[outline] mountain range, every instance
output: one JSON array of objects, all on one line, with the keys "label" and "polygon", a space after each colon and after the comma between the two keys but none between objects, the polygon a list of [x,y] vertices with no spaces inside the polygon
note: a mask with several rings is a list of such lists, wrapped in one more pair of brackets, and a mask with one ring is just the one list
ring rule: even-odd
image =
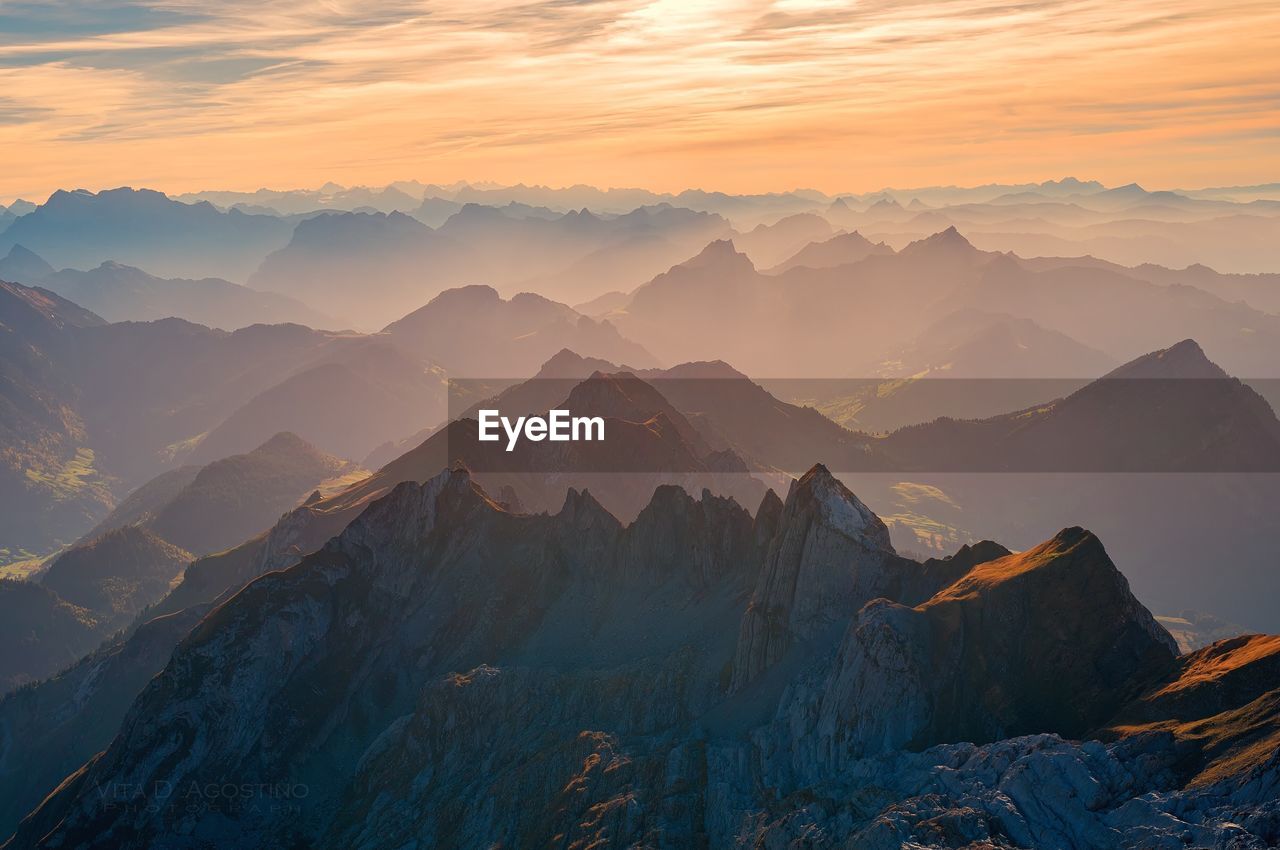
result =
[{"label": "mountain range", "polygon": [[[906,339],[915,339],[950,316],[987,312],[996,304],[1001,312],[1033,323],[1079,354],[1058,368],[1073,371],[1106,358],[1119,363],[1183,337],[1190,327],[1230,371],[1251,378],[1272,378],[1280,351],[1280,317],[1190,286],[1156,284],[1128,272],[1099,267],[1091,261],[1046,263],[978,250],[952,227],[891,253],[875,253],[848,264],[823,268],[796,265],[779,274],[763,274],[730,241],[719,241],[632,292],[629,301],[604,315],[626,336],[643,342],[654,355],[670,362],[723,358],[757,378],[857,378],[874,376],[853,374],[892,357]],[[702,325],[701,316],[717,315],[714,325]],[[856,322],[857,333],[849,333],[850,322]],[[1050,373],[1043,378],[1073,377]]]},{"label": "mountain range", "polygon": [[[831,840],[959,846],[1000,836],[1039,846],[1103,846],[1190,834],[1202,845],[1235,836],[1274,840],[1264,790],[1277,768],[1263,737],[1274,722],[1275,639],[1232,639],[1179,659],[1172,639],[1135,598],[1096,536],[1073,527],[1020,555],[988,543],[924,564],[897,556],[879,519],[820,466],[793,483],[785,500],[768,495],[754,515],[728,500],[661,487],[631,525],[622,525],[585,494],[573,493],[557,514],[513,514],[457,470],[391,490],[334,539],[290,569],[265,575],[202,620],[138,696],[112,741],[26,817],[7,846],[142,846],[182,833],[215,843],[335,846],[540,844],[548,841],[673,842],[789,841],[820,828]],[[257,791],[232,805],[198,790],[229,777]]]},{"label": "mountain range", "polygon": [[[606,323],[587,319],[561,304],[528,294],[503,301],[492,289],[477,287],[448,292],[378,335],[320,331],[293,324],[255,325],[228,332],[177,319],[112,323],[45,289],[0,283],[0,322],[7,328],[5,368],[10,377],[0,388],[5,405],[6,452],[0,472],[0,492],[12,495],[13,510],[0,520],[9,563],[41,555],[80,536],[137,485],[182,464],[203,465],[224,457],[249,452],[279,432],[291,431],[331,455],[360,459],[382,445],[440,424],[447,415],[447,382],[450,375],[489,374],[505,378],[519,378],[569,342],[584,351],[644,366],[653,358]],[[449,372],[431,358],[445,357]]]},{"label": "mountain range", "polygon": [[[1068,179],[1039,183],[832,194],[808,189],[760,194],[425,182],[246,192],[66,191],[0,208],[0,804],[0,848],[850,847],[863,848],[1263,848],[1280,846],[1280,636],[1276,609],[1280,487],[1280,275],[1280,194],[1274,184],[1181,191]],[[482,441],[477,420],[493,408],[511,419],[561,409],[603,422],[597,439]]]},{"label": "mountain range", "polygon": [[[1148,190],[1132,185],[1108,189],[1086,180],[968,190],[943,189],[832,196],[810,191],[755,196],[689,191],[676,196],[625,190],[447,187],[408,183],[377,189],[330,186],[316,192],[200,193],[173,198],[145,189],[59,192],[0,227],[0,254],[20,244],[60,266],[87,271],[111,260],[165,279],[206,283],[204,297],[212,297],[208,278],[221,278],[293,297],[345,325],[371,330],[409,312],[445,289],[472,284],[492,285],[507,296],[527,289],[570,304],[586,303],[610,291],[631,291],[716,239],[732,238],[760,269],[785,272],[799,265],[830,267],[862,241],[897,249],[951,227],[961,229],[980,249],[1100,268],[1113,265],[1142,280],[1191,285],[1232,301],[1242,298],[1259,310],[1275,311],[1274,250],[1280,219],[1280,199]],[[825,252],[807,246],[831,241]]]},{"label": "mountain range", "polygon": [[[797,215],[819,215],[837,229],[859,229],[865,235],[897,247],[952,225],[961,228],[983,248],[1026,255],[1077,257],[1089,254],[1129,266],[1150,262],[1176,268],[1198,263],[1229,272],[1266,273],[1275,268],[1274,246],[1280,195],[1274,185],[1150,191],[1136,184],[1108,187],[1096,181],[1068,178],[1035,183],[958,187],[887,188],[870,192],[830,194],[810,189],[750,195],[690,190],[675,194],[632,189],[600,189],[589,187],[431,185],[404,183],[387,188],[388,202],[370,200],[378,193],[344,195],[345,190],[335,185],[314,193],[289,193],[300,202],[277,208],[296,213],[335,208],[409,211],[401,193],[423,199],[415,215],[434,228],[467,203],[496,207],[542,208],[558,215],[585,208],[602,215],[622,215],[642,206],[665,204],[726,218],[740,234]],[[207,193],[182,196],[187,201],[207,199],[217,204],[254,203],[254,193]],[[773,264],[752,256],[762,266]]]},{"label": "mountain range", "polygon": [[[600,217],[584,209],[548,218],[506,209],[467,203],[435,229],[403,213],[325,213],[299,222],[288,245],[266,257],[249,282],[255,288],[289,295],[347,316],[358,327],[375,328],[407,313],[443,290],[473,284],[491,284],[510,294],[528,288],[569,303],[585,300],[608,288],[632,288],[695,251],[708,240],[731,230],[724,219],[668,206],[639,208],[625,215]],[[353,290],[351,280],[364,280],[369,285]]]},{"label": "mountain range", "polygon": [[111,259],[164,277],[219,278],[243,282],[266,254],[287,242],[294,223],[274,215],[247,214],[234,210],[223,212],[206,202],[183,204],[153,190],[123,188],[94,193],[83,190],[57,191],[35,209],[14,221],[0,233],[0,255],[21,244],[59,268],[89,269]]},{"label": "mountain range", "polygon": [[39,256],[16,244],[0,262],[0,279],[47,288],[111,321],[147,321],[175,317],[211,327],[233,330],[253,324],[294,322],[320,328],[335,328],[338,322],[287,296],[261,292],[217,278],[197,280],[161,279],[136,268],[109,261],[87,271],[72,269],[55,270]]},{"label": "mountain range", "polygon": [[186,466],[164,474],[139,488],[82,538],[56,555],[27,581],[4,581],[0,587],[0,607],[10,630],[3,684],[5,689],[55,673],[167,596],[196,557],[229,548],[270,528],[282,515],[307,499],[348,486],[362,474],[351,465],[316,450],[295,435],[282,432],[250,453],[220,459],[203,467]]}]

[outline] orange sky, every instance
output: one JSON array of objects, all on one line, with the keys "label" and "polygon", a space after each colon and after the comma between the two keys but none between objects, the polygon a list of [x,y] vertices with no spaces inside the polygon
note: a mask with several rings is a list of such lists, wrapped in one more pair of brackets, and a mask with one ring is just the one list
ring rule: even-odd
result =
[{"label": "orange sky", "polygon": [[546,2],[365,0],[182,0],[163,2],[55,0],[0,7],[0,198],[41,198],[57,187],[151,186],[169,191],[385,183],[396,179],[496,181],[761,191],[806,186],[830,191],[1078,177],[1164,188],[1280,181],[1280,3],[1194,0],[1072,0],[1007,3],[991,0],[924,2],[550,0]]}]

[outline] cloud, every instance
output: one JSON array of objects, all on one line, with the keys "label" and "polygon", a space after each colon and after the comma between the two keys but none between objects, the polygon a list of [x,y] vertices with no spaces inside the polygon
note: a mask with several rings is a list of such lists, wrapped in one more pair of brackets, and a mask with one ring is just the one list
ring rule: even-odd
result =
[{"label": "cloud", "polygon": [[[368,182],[402,176],[628,182],[634,173],[665,174],[664,188],[680,188],[694,179],[735,189],[808,184],[834,189],[919,181],[933,172],[978,180],[1039,177],[1078,162],[1162,186],[1190,182],[1207,167],[1199,160],[1206,134],[1241,140],[1242,156],[1228,164],[1242,181],[1276,172],[1280,156],[1263,148],[1277,124],[1275,79],[1280,79],[1280,8],[1264,2],[1045,0],[1041,2],[836,0],[577,0],[441,2],[310,0],[66,3],[7,3],[0,12],[0,155],[42,186],[0,186],[0,193],[107,182],[244,185],[272,178],[312,184],[343,175]],[[1035,173],[992,173],[998,163]]]}]

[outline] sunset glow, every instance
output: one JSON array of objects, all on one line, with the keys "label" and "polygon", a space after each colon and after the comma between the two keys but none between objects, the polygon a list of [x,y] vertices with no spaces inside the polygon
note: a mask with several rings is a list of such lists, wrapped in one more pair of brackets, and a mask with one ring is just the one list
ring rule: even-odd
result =
[{"label": "sunset glow", "polygon": [[835,192],[927,184],[1048,179],[1066,174],[1163,188],[1254,182],[1280,172],[1280,7],[1267,2],[1061,0],[1029,3],[954,0],[946,3],[623,0],[588,2],[204,2],[35,2],[0,6],[0,153],[6,164],[0,197],[42,197],[54,188],[152,184],[170,191],[317,185],[327,180],[374,185],[396,179],[525,181],[757,191],[809,186]]}]

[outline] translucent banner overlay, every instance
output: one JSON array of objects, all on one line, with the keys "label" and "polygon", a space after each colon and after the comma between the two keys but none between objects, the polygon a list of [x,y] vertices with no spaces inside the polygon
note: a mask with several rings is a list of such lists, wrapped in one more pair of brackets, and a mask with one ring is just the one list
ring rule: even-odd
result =
[{"label": "translucent banner overlay", "polygon": [[757,382],[740,377],[649,377],[620,373],[587,378],[455,379],[448,383],[449,422],[428,444],[441,463],[462,463],[474,471],[551,474],[644,472],[666,474],[797,473],[821,462],[833,472],[1280,472],[1280,429],[1270,400],[1280,400],[1280,379],[1121,377],[1097,379],[770,379]]}]

